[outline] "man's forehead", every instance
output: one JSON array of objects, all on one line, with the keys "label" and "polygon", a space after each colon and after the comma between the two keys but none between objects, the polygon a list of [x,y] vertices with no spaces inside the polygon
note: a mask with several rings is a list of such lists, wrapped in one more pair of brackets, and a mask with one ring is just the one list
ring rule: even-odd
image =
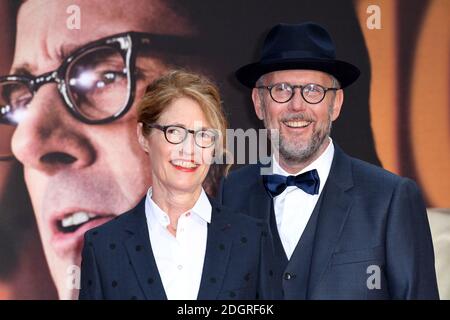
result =
[{"label": "man's forehead", "polygon": [[331,79],[331,75],[327,73],[320,71],[316,70],[298,69],[294,69],[290,70],[284,70],[274,71],[263,75],[264,79],[270,82],[291,81],[309,82],[320,81],[327,81]]},{"label": "man's forehead", "polygon": [[[68,26],[75,18],[79,18],[80,28],[74,30],[79,32],[86,31],[92,31],[106,24],[108,28],[116,24],[123,24],[139,26],[142,28],[151,28],[153,33],[178,33],[183,31],[187,24],[184,17],[180,17],[180,14],[173,9],[174,6],[168,5],[173,1],[167,0],[133,0],[131,6],[129,0],[116,0],[112,1],[98,0],[28,0],[20,7],[19,14],[19,25],[28,23],[29,26],[38,27],[44,25],[51,29],[53,26],[60,27],[60,29],[53,30],[57,32],[72,31]],[[175,24],[173,18],[177,18]],[[74,11],[75,8],[79,9]]]},{"label": "man's forehead", "polygon": [[[194,32],[185,17],[180,17],[174,12],[158,0],[144,1],[134,0],[132,7],[129,2],[117,1],[110,2],[102,1],[54,1],[28,1],[20,7],[18,19],[18,27],[14,68],[25,64],[39,70],[45,62],[61,62],[62,58],[77,48],[92,41],[115,34],[130,31],[137,31],[160,34],[175,34],[182,35]],[[69,15],[66,8],[75,3],[80,9],[80,29],[72,29],[68,27]],[[167,23],[176,19],[177,23]]]}]

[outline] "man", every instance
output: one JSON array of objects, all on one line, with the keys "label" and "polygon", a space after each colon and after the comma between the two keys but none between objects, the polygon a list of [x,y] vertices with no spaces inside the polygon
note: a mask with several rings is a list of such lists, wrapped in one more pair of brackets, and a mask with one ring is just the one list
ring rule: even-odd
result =
[{"label": "man", "polygon": [[263,175],[263,165],[250,165],[233,172],[223,181],[220,194],[223,204],[269,222],[277,258],[269,277],[279,277],[279,296],[286,299],[438,299],[432,242],[424,204],[416,183],[346,155],[330,138],[331,123],[338,118],[344,99],[343,89],[355,81],[360,73],[358,68],[335,58],[335,47],[329,34],[322,26],[312,23],[295,25],[280,24],[271,29],[265,40],[260,61],[240,68],[236,74],[239,82],[252,89],[252,98],[256,114],[279,139],[272,139],[273,159],[271,175]]},{"label": "man", "polygon": [[145,193],[151,181],[150,166],[138,144],[136,136],[136,105],[147,84],[167,70],[173,64],[183,64],[183,59],[188,56],[195,69],[195,57],[187,46],[183,56],[177,54],[185,44],[195,44],[196,30],[190,18],[184,15],[183,5],[161,0],[135,1],[130,5],[128,1],[76,1],[80,14],[80,29],[70,27],[73,1],[29,1],[21,4],[18,15],[16,46],[13,64],[9,75],[0,79],[0,103],[2,124],[16,126],[11,142],[13,155],[23,164],[25,178],[40,232],[46,257],[60,298],[76,298],[78,291],[72,289],[77,287],[83,235],[86,230],[103,223],[135,206]]}]

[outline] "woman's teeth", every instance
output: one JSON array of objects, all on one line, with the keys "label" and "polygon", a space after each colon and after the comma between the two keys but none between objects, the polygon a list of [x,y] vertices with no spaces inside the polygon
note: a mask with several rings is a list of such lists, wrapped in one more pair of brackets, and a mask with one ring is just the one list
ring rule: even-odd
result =
[{"label": "woman's teeth", "polygon": [[198,167],[199,166],[195,163],[190,161],[176,160],[172,160],[172,164],[173,164],[180,167],[187,168],[189,169]]}]

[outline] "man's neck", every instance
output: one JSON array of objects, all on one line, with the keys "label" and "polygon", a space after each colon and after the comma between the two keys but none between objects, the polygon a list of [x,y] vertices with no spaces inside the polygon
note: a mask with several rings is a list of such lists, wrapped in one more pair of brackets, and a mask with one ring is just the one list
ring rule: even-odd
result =
[{"label": "man's neck", "polygon": [[278,161],[280,167],[288,173],[291,174],[296,174],[301,171],[312,163],[320,157],[325,151],[331,142],[332,141],[328,138],[327,138],[316,152],[307,159],[303,160],[305,161],[297,162],[289,161],[283,158],[281,154],[279,154]]}]

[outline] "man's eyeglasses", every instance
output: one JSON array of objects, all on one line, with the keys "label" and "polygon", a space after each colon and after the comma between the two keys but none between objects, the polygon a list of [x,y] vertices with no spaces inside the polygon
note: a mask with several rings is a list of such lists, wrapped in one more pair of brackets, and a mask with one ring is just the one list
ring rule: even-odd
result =
[{"label": "man's eyeglasses", "polygon": [[0,131],[2,135],[0,143],[0,160],[10,159],[11,153],[10,139],[15,129],[7,128],[11,125],[16,127],[26,114],[28,106],[39,89],[44,85],[50,83],[56,83],[60,95],[68,111],[78,120],[87,124],[104,124],[109,123],[123,116],[130,108],[134,101],[136,82],[140,75],[136,67],[136,58],[138,53],[148,49],[149,53],[171,50],[175,52],[186,49],[189,38],[173,35],[159,35],[136,32],[129,32],[110,36],[90,43],[78,49],[65,59],[58,69],[38,76],[33,76],[24,71],[22,75],[17,74],[0,77]]},{"label": "man's eyeglasses", "polygon": [[294,85],[287,83],[277,83],[272,85],[266,86],[258,86],[255,88],[262,89],[267,89],[269,92],[271,97],[275,102],[280,103],[285,103],[291,100],[295,93],[295,88],[300,88],[301,95],[306,102],[312,104],[318,104],[323,100],[325,96],[328,91],[336,91],[340,88],[327,88],[318,84]]},{"label": "man's eyeglasses", "polygon": [[198,146],[202,148],[206,148],[210,147],[215,144],[217,137],[217,132],[212,129],[204,129],[194,130],[188,129],[182,126],[176,125],[168,125],[164,126],[156,124],[146,124],[146,126],[150,128],[154,128],[160,130],[164,133],[165,138],[169,143],[174,144],[179,144],[183,142],[187,139],[188,133],[193,134],[195,143]]}]

